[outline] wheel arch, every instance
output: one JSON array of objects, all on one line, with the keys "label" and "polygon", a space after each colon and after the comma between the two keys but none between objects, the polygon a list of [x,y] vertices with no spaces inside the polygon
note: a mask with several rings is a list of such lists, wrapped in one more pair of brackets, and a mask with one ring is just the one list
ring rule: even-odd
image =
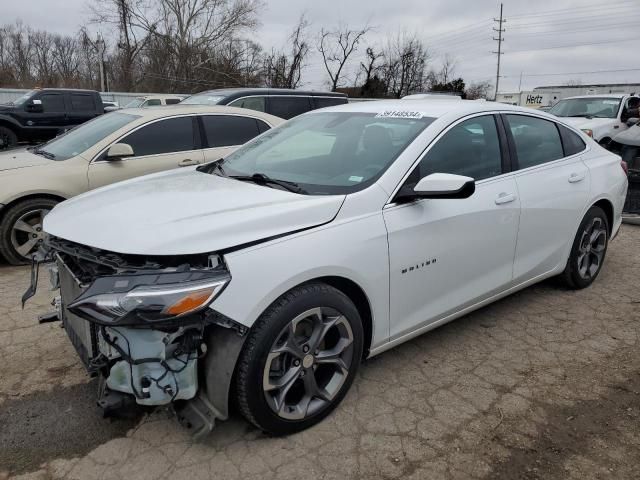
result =
[{"label": "wheel arch", "polygon": [[613,203],[609,200],[605,198],[601,198],[588,208],[591,208],[595,206],[601,208],[605,213],[607,217],[608,225],[608,234],[611,235],[613,230],[614,216],[614,210]]},{"label": "wheel arch", "polygon": [[23,201],[27,200],[38,199],[42,198],[54,200],[60,202],[65,201],[66,198],[56,194],[43,192],[41,193],[30,193],[26,195],[15,198],[3,205],[5,206],[0,211],[0,223],[3,219],[9,209],[15,205]]},{"label": "wheel arch", "polygon": [[0,126],[6,127],[12,129],[16,134],[17,136],[18,132],[17,130],[21,128],[20,124],[14,119],[5,115],[0,115]]}]

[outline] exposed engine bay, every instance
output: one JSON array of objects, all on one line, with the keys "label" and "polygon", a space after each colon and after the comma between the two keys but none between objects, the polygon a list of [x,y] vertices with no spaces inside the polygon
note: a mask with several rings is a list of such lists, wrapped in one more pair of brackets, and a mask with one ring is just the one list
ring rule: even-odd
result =
[{"label": "exposed engine bay", "polygon": [[[220,406],[212,404],[198,383],[207,376],[199,366],[206,357],[214,328],[231,330],[238,339],[238,352],[247,329],[206,307],[225,287],[231,278],[222,258],[217,255],[200,255],[160,257],[127,256],[79,245],[50,235],[34,261],[32,272],[32,284],[23,301],[35,293],[39,265],[47,262],[52,289],[61,291],[53,302],[57,312],[44,321],[60,320],[90,375],[100,377],[98,405],[108,413],[115,412],[131,403],[146,406],[173,405],[183,423],[203,433],[213,428],[213,419],[226,417],[226,399],[219,398]],[[230,384],[230,375],[225,375],[226,382]]]}]

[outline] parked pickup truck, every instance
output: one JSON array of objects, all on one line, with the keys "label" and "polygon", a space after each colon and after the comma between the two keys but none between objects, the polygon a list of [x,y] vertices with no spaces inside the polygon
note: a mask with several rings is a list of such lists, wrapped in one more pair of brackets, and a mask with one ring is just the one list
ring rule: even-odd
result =
[{"label": "parked pickup truck", "polygon": [[19,142],[40,142],[48,140],[62,132],[104,113],[103,101],[97,91],[73,89],[60,89],[48,88],[31,90],[14,102],[0,106],[0,149],[13,147]]},{"label": "parked pickup truck", "polygon": [[618,94],[603,94],[599,95],[580,96],[567,98],[560,101],[550,109],[549,113],[562,118],[567,123],[583,131],[606,148],[614,136],[628,128],[627,120],[637,114],[638,97],[634,95]]}]

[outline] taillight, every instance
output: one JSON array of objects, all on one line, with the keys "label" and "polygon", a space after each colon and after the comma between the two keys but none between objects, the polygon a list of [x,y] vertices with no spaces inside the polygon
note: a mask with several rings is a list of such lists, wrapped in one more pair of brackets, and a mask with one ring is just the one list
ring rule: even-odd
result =
[{"label": "taillight", "polygon": [[582,131],[590,137],[593,138],[593,131],[590,129],[582,129]]},{"label": "taillight", "polygon": [[621,160],[621,166],[626,176],[627,175],[628,177],[628,163],[623,160]]}]

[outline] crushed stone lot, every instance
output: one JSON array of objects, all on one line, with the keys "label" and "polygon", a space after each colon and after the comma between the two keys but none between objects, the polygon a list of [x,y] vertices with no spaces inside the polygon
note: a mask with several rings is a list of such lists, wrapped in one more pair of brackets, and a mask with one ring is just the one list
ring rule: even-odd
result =
[{"label": "crushed stone lot", "polygon": [[284,438],[268,438],[235,414],[230,421],[221,424],[202,442],[195,444],[165,409],[117,420],[103,419],[95,403],[95,381],[90,381],[59,324],[38,325],[36,315],[50,310],[47,274],[42,274],[40,292],[22,311],[18,300],[28,284],[29,268],[0,266],[0,479],[204,479],[443,479],[640,479],[640,227],[626,225],[610,247],[604,268],[594,285],[584,291],[567,291],[551,280],[527,289],[365,362],[346,400],[325,421],[310,430]]}]

